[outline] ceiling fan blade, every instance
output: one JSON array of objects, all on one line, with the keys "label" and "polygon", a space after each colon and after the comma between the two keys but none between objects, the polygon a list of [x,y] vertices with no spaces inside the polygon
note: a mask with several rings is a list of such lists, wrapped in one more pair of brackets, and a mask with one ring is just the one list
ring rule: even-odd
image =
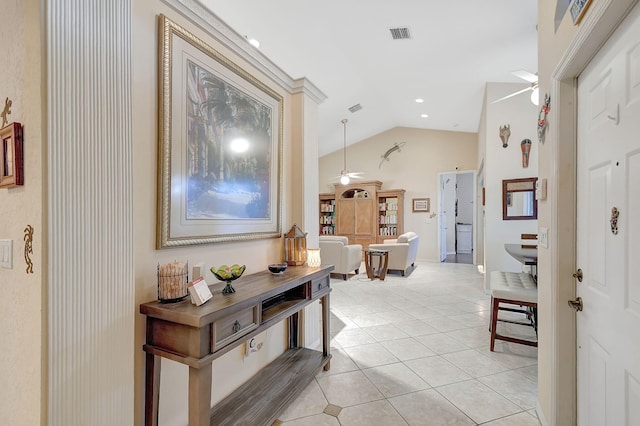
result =
[{"label": "ceiling fan blade", "polygon": [[531,83],[537,83],[538,81],[538,76],[525,70],[518,70],[510,72],[513,73],[511,74]]},{"label": "ceiling fan blade", "polygon": [[533,89],[534,88],[530,87],[515,92],[503,97],[498,99],[491,102],[490,103],[490,104],[494,104],[510,98]]}]

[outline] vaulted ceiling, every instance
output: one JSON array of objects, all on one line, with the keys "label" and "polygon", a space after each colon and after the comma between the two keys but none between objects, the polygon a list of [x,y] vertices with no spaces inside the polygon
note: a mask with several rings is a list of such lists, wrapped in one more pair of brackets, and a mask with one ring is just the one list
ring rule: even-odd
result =
[{"label": "vaulted ceiling", "polygon": [[[293,78],[306,77],[328,97],[319,107],[319,155],[343,149],[343,126],[340,121],[347,117],[347,145],[395,127],[409,127],[468,132],[477,132],[486,82],[508,82],[528,84],[510,73],[521,69],[537,73],[537,0],[531,0],[342,0],[304,1],[294,0],[201,0],[203,4],[238,33],[260,41],[260,51]],[[393,39],[391,29],[408,29],[409,39]],[[360,104],[362,109],[352,114],[348,108]]]}]

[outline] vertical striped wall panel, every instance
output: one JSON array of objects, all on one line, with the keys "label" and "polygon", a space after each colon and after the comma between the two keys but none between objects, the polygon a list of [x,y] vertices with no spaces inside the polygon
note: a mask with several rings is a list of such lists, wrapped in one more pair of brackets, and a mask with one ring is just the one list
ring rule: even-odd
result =
[{"label": "vertical striped wall panel", "polygon": [[132,218],[131,38],[131,0],[88,1],[84,0],[52,0],[46,2],[47,91],[48,185],[48,425],[64,426],[133,425],[134,383],[134,284]]}]

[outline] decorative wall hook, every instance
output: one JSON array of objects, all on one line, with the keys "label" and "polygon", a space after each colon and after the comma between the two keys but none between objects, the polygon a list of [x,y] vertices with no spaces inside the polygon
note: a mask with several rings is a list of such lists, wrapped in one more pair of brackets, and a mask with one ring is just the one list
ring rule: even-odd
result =
[{"label": "decorative wall hook", "polygon": [[522,166],[524,168],[528,168],[530,149],[531,151],[531,145],[532,143],[530,139],[525,139],[521,142],[522,160]]},{"label": "decorative wall hook", "polygon": [[12,101],[7,97],[5,101],[5,105],[4,108],[0,114],[0,116],[2,119],[2,123],[0,126],[0,128],[2,128],[8,123],[7,116],[11,114],[11,111]]},{"label": "decorative wall hook", "polygon": [[34,229],[31,225],[27,225],[27,226],[24,230],[24,238],[25,244],[24,253],[25,261],[27,265],[26,269],[26,273],[29,274],[29,273],[33,274],[33,263],[30,258],[30,254],[33,254],[32,246]]},{"label": "decorative wall hook", "polygon": [[510,125],[508,124],[499,128],[499,136],[502,142],[502,147],[505,148],[508,146],[508,140],[511,134],[510,129]]},{"label": "decorative wall hook", "polygon": [[539,113],[538,122],[538,136],[539,142],[544,144],[546,135],[546,131],[548,127],[547,116],[550,109],[550,97],[546,92],[545,94],[544,103]]}]

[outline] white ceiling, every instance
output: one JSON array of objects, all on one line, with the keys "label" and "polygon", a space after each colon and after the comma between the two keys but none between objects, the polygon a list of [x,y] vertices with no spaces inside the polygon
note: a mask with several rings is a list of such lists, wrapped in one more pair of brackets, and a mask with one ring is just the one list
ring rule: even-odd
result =
[{"label": "white ceiling", "polygon": [[[486,82],[524,82],[509,73],[520,68],[537,73],[537,0],[334,0],[312,1],[288,0],[200,0],[216,15],[242,36],[259,39],[261,52],[294,79],[306,77],[328,97],[319,107],[319,152],[321,156],[343,148],[342,118],[347,118],[347,145],[398,126],[456,131],[477,132]],[[389,28],[409,27],[412,40],[392,40]],[[359,103],[364,108],[354,114],[348,108]],[[421,105],[414,102],[417,97],[425,99]],[[429,118],[420,118],[421,113],[429,114]]]}]

